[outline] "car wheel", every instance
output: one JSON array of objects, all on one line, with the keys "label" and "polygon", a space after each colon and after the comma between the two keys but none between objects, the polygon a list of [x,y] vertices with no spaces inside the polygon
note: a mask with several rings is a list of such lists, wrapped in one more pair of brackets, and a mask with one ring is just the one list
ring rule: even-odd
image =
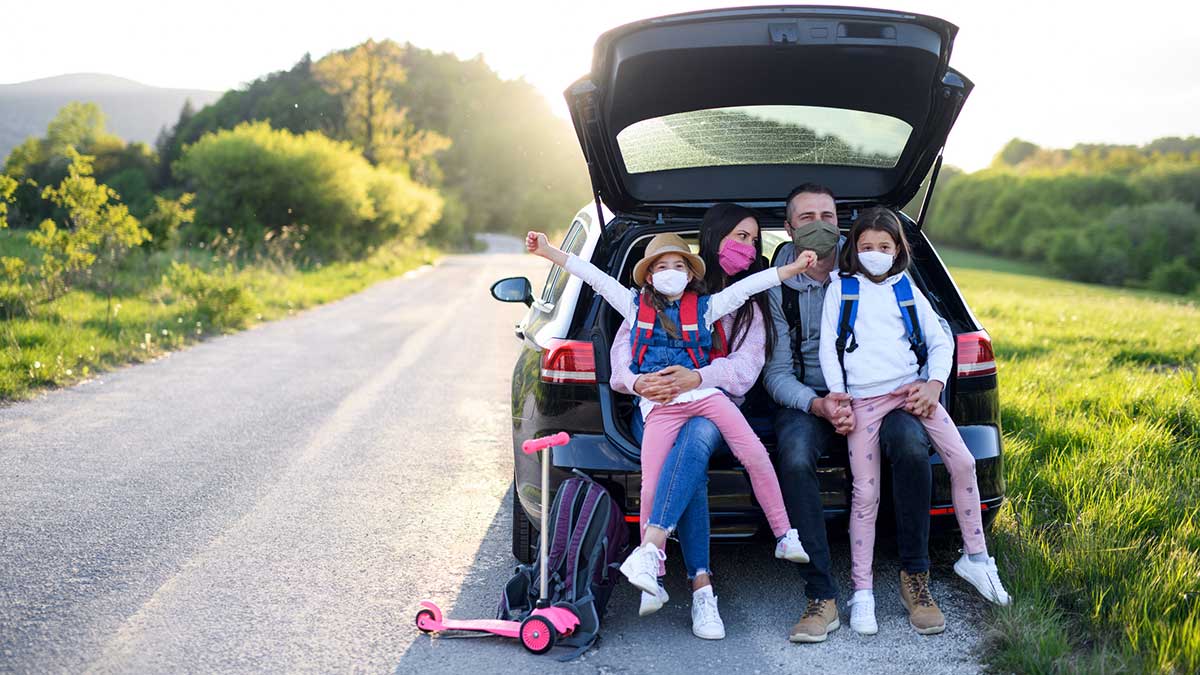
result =
[{"label": "car wheel", "polygon": [[537,532],[521,506],[516,490],[516,482],[514,478],[514,485],[512,493],[512,552],[514,556],[520,563],[527,564],[532,563],[536,556],[534,544],[536,540]]}]

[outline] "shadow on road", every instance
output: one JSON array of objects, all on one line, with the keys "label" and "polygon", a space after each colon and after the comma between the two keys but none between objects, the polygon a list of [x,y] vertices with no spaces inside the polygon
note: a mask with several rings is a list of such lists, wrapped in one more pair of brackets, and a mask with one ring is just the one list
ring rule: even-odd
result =
[{"label": "shadow on road", "polygon": [[[822,645],[794,645],[786,641],[789,629],[803,611],[803,583],[792,564],[774,559],[770,541],[712,545],[712,568],[728,637],[722,641],[702,641],[690,634],[690,591],[678,548],[673,542],[669,550],[666,587],[672,599],[656,615],[640,619],[637,615],[638,592],[620,580],[602,624],[601,639],[593,649],[573,662],[561,664],[551,655],[532,656],[515,640],[496,637],[453,637],[421,634],[415,627],[416,605],[411,610],[412,621],[404,634],[414,638],[396,666],[395,672],[536,672],[566,669],[637,671],[662,668],[670,672],[707,671],[713,668],[796,671],[819,667],[827,672],[896,672],[913,668],[933,672],[974,672],[978,667],[973,657],[977,639],[975,627],[981,602],[950,571],[958,540],[952,535],[933,539],[934,593],[948,614],[948,633],[930,638],[918,636],[910,628],[898,599],[895,539],[881,531],[877,558],[878,636],[857,636],[849,630],[843,603],[843,628]],[[434,598],[450,617],[461,619],[493,618],[503,586],[517,564],[510,551],[510,493],[505,494],[456,598]],[[849,544],[838,525],[830,525],[831,546],[844,600],[849,593]],[[938,645],[931,653],[923,645]]]}]

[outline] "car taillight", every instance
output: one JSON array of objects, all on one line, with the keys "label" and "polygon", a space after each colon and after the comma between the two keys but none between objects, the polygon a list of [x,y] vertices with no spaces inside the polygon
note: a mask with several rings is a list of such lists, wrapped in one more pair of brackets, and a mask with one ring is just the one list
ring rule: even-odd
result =
[{"label": "car taillight", "polygon": [[558,339],[553,339],[541,354],[541,381],[551,383],[596,383],[594,354],[591,342]]},{"label": "car taillight", "polygon": [[990,336],[984,330],[957,335],[957,378],[993,375],[997,374],[997,369]]}]

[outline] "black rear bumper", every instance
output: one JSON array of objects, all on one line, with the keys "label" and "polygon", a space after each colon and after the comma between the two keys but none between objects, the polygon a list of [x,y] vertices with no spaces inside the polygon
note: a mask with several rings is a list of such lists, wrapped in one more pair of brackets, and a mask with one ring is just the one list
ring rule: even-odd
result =
[{"label": "black rear bumper", "polygon": [[[550,483],[551,493],[574,470],[582,471],[605,484],[624,507],[629,522],[636,523],[639,510],[640,465],[625,452],[610,442],[606,434],[573,434],[570,443],[554,450]],[[713,539],[749,538],[768,531],[765,519],[754,497],[744,469],[732,462],[715,462],[709,473],[709,497]],[[1003,463],[999,430],[991,425],[967,425],[958,428],[976,461],[976,470],[985,522],[989,524],[1004,497]],[[845,520],[848,512],[851,486],[847,458],[843,450],[822,457],[818,469],[826,520]],[[515,456],[517,493],[522,507],[536,527],[540,524],[540,458],[517,452]],[[930,503],[932,526],[935,531],[951,530],[957,527],[952,508],[949,475],[939,457],[935,454],[930,457],[933,474],[933,488]],[[881,510],[888,511],[889,498],[881,499]],[[886,469],[883,488],[886,495],[889,488]]]}]

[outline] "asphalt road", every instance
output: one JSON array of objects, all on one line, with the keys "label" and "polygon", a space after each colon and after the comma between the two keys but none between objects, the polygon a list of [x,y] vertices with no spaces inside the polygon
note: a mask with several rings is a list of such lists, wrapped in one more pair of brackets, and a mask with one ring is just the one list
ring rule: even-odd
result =
[{"label": "asphalt road", "polygon": [[[786,632],[802,611],[802,586],[790,564],[773,559],[769,545],[715,547],[713,565],[728,638],[710,643],[691,636],[688,595],[677,553],[669,561],[670,604],[651,618],[636,617],[636,592],[623,583],[614,595],[598,647],[569,665],[526,654],[514,640],[431,638],[416,631],[413,618],[420,599],[435,599],[454,618],[490,617],[511,569],[509,495],[511,476],[509,376],[519,345],[511,330],[525,307],[492,301],[487,288],[499,277],[524,273],[540,288],[546,264],[520,254],[513,240],[492,239],[492,254],[453,257],[341,301],[232,336],[216,338],[158,361],[109,373],[89,382],[0,410],[0,672],[223,672],[246,671],[393,672],[643,672],[772,671],[964,673],[977,670],[978,613],[984,603],[951,571],[952,546],[942,545],[936,556],[933,590],[948,615],[948,631],[924,638],[909,629],[897,595],[894,545],[882,540],[877,561],[879,635],[858,637],[846,625],[822,645],[790,645]],[[840,538],[834,552],[848,588],[848,555]]]}]

